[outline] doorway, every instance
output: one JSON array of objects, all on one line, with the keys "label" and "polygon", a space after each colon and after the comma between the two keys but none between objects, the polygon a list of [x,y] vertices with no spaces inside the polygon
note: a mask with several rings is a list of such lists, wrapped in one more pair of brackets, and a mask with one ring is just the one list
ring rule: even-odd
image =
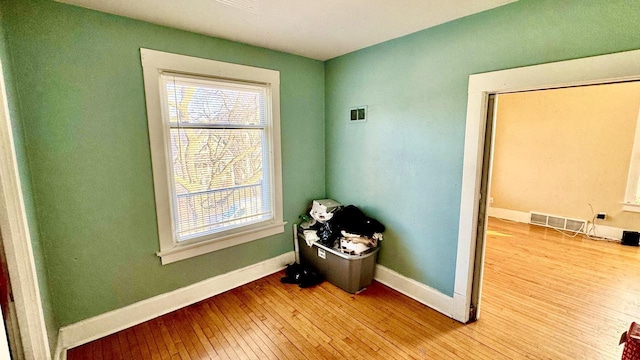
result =
[{"label": "doorway", "polygon": [[574,86],[638,80],[640,76],[640,50],[626,52],[507,70],[470,76],[464,156],[457,258],[454,291],[454,318],[463,322],[475,320],[481,309],[481,288],[485,250],[485,226],[488,214],[483,216],[483,221],[479,221],[481,205],[487,209],[489,200],[487,193],[482,192],[483,167],[488,160],[484,154],[488,139],[487,126],[488,102],[490,94],[501,94],[525,91],[560,88]]},{"label": "doorway", "polygon": [[[489,98],[487,130],[485,140],[484,162],[481,193],[488,195],[488,220],[484,227],[484,202],[480,202],[478,228],[486,230],[477,236],[485,241],[484,248],[475,254],[484,256],[475,271],[483,270],[482,283],[476,285],[482,310],[480,322],[485,326],[499,324],[505,319],[520,331],[503,330],[519,347],[512,350],[561,359],[586,357],[619,358],[618,338],[640,312],[640,305],[634,300],[640,296],[639,250],[603,240],[603,236],[610,237],[612,225],[636,230],[640,214],[621,211],[620,199],[624,198],[640,103],[640,82],[625,82],[608,84],[502,94],[496,96],[496,112],[492,111],[493,100]],[[530,214],[553,214],[554,219],[586,219],[530,226]],[[589,328],[589,333],[582,336],[567,335],[579,328]],[[606,220],[596,220],[590,204],[596,213],[603,211],[610,217]]]}]

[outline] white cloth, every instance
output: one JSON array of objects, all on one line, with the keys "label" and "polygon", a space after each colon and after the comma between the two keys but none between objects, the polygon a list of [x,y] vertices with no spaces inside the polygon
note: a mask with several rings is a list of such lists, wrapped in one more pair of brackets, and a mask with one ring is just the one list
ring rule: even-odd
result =
[{"label": "white cloth", "polygon": [[313,243],[320,240],[315,230],[304,230],[303,233],[304,237],[306,242],[309,247],[313,246]]},{"label": "white cloth", "polygon": [[359,255],[366,251],[371,248],[365,243],[352,241],[358,238],[348,238],[344,237],[340,239],[340,251],[344,253]]},{"label": "white cloth", "polygon": [[341,233],[344,239],[348,239],[347,240],[355,243],[364,244],[368,246],[369,247],[376,247],[378,243],[378,239],[376,236],[376,234],[380,235],[380,239],[383,235],[379,233],[374,234],[374,238],[371,238],[356,234],[348,233],[342,229]]}]

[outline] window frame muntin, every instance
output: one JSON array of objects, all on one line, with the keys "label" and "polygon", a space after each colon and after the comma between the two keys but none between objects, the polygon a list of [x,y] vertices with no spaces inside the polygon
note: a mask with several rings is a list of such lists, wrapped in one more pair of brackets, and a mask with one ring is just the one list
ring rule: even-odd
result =
[{"label": "window frame muntin", "polygon": [[[141,54],[151,154],[160,250],[156,254],[161,258],[162,264],[167,264],[187,258],[241,244],[284,232],[282,196],[282,174],[280,128],[280,97],[279,93],[280,81],[279,71],[176,54],[141,48]],[[167,146],[170,142],[168,131],[169,127],[162,112],[167,111],[164,102],[161,75],[169,73],[187,77],[209,78],[230,82],[253,84],[268,84],[267,89],[271,98],[266,110],[271,118],[271,125],[266,127],[265,134],[270,144],[270,173],[273,198],[272,207],[273,219],[233,229],[235,231],[199,241],[177,242],[172,208],[172,189],[169,154]]]}]

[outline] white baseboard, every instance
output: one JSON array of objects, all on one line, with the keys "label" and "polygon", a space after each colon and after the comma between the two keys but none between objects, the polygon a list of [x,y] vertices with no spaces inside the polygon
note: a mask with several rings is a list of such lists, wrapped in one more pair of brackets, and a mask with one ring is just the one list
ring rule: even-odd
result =
[{"label": "white baseboard", "polygon": [[530,214],[527,212],[516,211],[507,209],[499,208],[489,207],[487,212],[489,216],[507,220],[519,222],[524,223],[529,223],[530,219]]},{"label": "white baseboard", "polygon": [[56,360],[65,360],[67,349],[81,345],[141,323],[232,289],[282,270],[288,264],[293,263],[295,259],[294,252],[292,251],[271,259],[202,281],[170,292],[155,296],[121,308],[63,327],[59,331],[58,343],[55,355]]},{"label": "white baseboard", "polygon": [[379,282],[445,315],[449,317],[453,317],[454,303],[453,298],[446,295],[437,290],[400,274],[383,266],[378,264],[376,268],[374,279]]},{"label": "white baseboard", "polygon": [[[494,217],[502,219],[524,223],[529,223],[529,218],[530,216],[528,212],[517,211],[513,210],[490,207],[488,210],[488,215]],[[624,229],[602,225],[596,223],[595,228],[595,233],[597,237],[602,237],[607,239],[620,240],[622,239],[622,233]],[[591,224],[587,226],[590,229]]]},{"label": "white baseboard", "polygon": [[[232,289],[282,270],[286,265],[295,261],[294,252],[289,252],[274,258],[212,278],[117,309],[61,328],[59,332],[57,347],[54,360],[66,360],[67,350],[128,328]],[[454,310],[454,299],[428,286],[406,277],[381,265],[376,265],[375,280],[447,316],[452,317]]]},{"label": "white baseboard", "polygon": [[[603,237],[607,239],[620,240],[622,239],[624,229],[597,224],[595,226],[595,236],[599,237]],[[592,232],[590,235],[594,235]]]}]

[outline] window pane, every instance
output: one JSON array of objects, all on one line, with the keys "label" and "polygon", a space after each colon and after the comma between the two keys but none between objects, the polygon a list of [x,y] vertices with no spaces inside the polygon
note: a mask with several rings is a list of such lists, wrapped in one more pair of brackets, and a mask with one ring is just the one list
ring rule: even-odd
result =
[{"label": "window pane", "polygon": [[266,90],[262,87],[206,80],[178,78],[174,76],[163,76],[167,93],[170,121],[172,123],[179,122],[183,124],[249,125],[266,125]]},{"label": "window pane", "polygon": [[176,198],[174,203],[176,227],[179,241],[199,235],[217,232],[271,218],[271,198],[267,163],[264,157],[267,152],[264,129],[195,129],[173,128],[170,130],[172,163]]}]

